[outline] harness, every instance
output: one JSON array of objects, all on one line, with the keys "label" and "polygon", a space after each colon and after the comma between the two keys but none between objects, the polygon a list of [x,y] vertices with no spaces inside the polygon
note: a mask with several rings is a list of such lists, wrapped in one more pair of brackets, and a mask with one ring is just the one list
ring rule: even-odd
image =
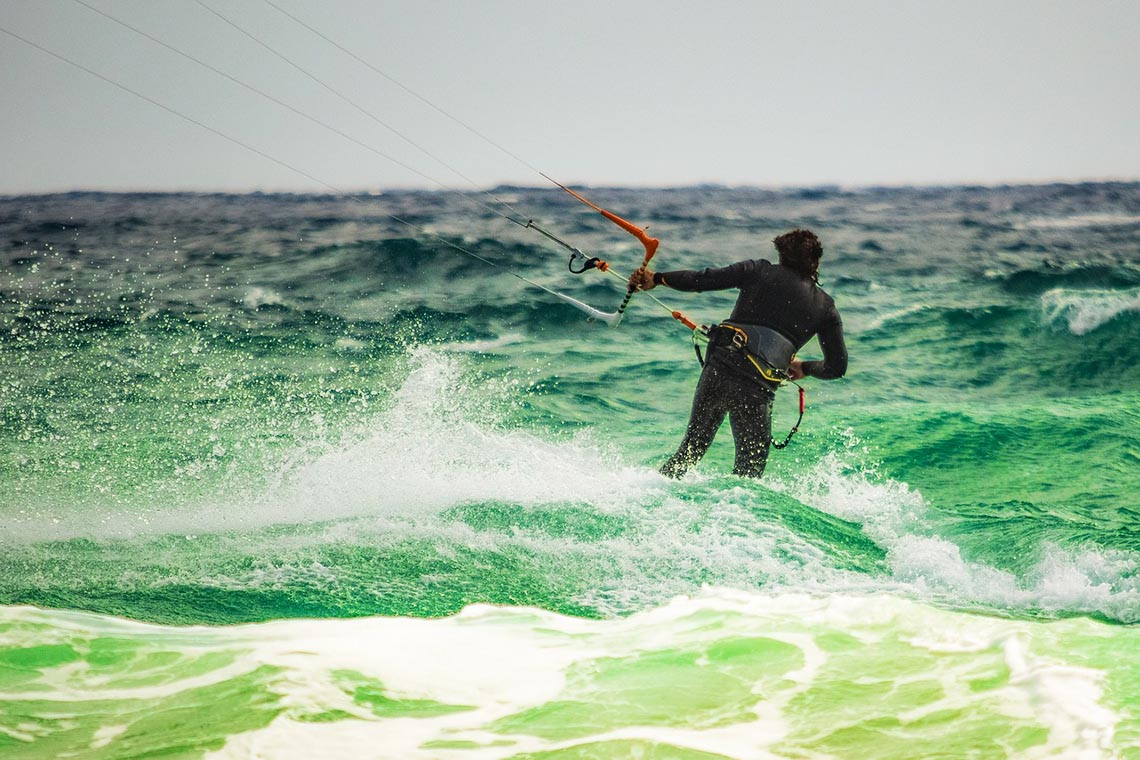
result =
[{"label": "harness", "polygon": [[[777,330],[764,326],[726,321],[711,327],[704,327],[701,331],[711,347],[723,347],[742,353],[764,381],[775,389],[785,382],[790,382],[799,389],[799,418],[781,443],[771,439],[773,448],[782,449],[788,445],[803,419],[805,408],[805,389],[789,377],[788,370],[795,355],[795,345]],[[703,368],[706,364],[706,358],[702,356],[695,331],[693,344],[699,363]]]}]

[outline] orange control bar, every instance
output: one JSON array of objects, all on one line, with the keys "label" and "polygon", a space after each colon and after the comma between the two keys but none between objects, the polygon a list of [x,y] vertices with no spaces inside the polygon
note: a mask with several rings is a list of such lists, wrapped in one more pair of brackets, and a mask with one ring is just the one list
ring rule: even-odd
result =
[{"label": "orange control bar", "polygon": [[609,211],[598,206],[573,190],[542,173],[541,175],[581,202],[590,207],[638,239],[643,245],[645,249],[645,255],[642,266],[646,266],[655,254],[660,243],[658,239],[649,236],[645,229],[641,228]]}]

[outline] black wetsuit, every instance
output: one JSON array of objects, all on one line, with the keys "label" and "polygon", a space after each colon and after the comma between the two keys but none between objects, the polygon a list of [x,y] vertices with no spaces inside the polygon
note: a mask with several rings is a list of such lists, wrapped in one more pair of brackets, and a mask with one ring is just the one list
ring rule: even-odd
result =
[{"label": "black wetsuit", "polygon": [[[847,355],[840,316],[831,297],[810,279],[790,268],[762,260],[747,260],[722,268],[711,268],[700,271],[686,270],[659,273],[664,284],[672,289],[696,292],[740,288],[740,293],[729,321],[772,328],[791,341],[797,351],[817,334],[824,360],[802,362],[804,374],[823,379],[840,378],[847,370]],[[706,364],[696,389],[689,425],[677,452],[662,466],[661,473],[677,478],[703,457],[727,413],[735,441],[734,474],[760,478],[769,453],[773,387],[763,379],[742,351],[733,348],[729,341],[713,339],[709,348]]]}]

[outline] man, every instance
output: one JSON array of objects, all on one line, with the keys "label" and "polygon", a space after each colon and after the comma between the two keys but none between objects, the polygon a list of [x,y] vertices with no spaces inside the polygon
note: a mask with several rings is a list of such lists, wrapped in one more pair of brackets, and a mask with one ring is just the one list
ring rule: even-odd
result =
[{"label": "man", "polygon": [[[658,286],[693,292],[737,288],[741,290],[729,320],[711,329],[707,360],[696,389],[688,428],[678,449],[661,468],[661,473],[677,479],[703,457],[727,413],[735,441],[734,474],[757,478],[763,474],[771,442],[771,418],[774,390],[782,379],[797,380],[807,376],[830,380],[844,376],[848,365],[841,320],[832,298],[818,286],[818,270],[823,247],[814,233],[799,228],[774,239],[780,262],[777,266],[764,259],[742,261],[723,268],[654,272],[642,266],[630,276],[630,287],[646,291]],[[793,355],[817,334],[824,360],[802,362]]]}]

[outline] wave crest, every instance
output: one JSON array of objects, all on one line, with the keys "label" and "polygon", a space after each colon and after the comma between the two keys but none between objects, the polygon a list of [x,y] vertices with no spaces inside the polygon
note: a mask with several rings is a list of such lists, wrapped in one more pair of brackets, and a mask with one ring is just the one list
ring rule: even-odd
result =
[{"label": "wave crest", "polygon": [[1061,288],[1055,288],[1042,294],[1040,301],[1045,323],[1052,325],[1066,323],[1069,331],[1078,336],[1084,335],[1125,314],[1132,312],[1140,312],[1140,287],[1125,291],[1111,290],[1069,290]]}]

